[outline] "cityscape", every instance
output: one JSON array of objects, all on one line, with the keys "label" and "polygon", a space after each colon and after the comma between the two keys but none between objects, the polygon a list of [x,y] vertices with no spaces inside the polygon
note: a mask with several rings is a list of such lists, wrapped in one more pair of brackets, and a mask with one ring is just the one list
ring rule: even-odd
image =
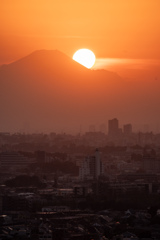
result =
[{"label": "cityscape", "polygon": [[0,0],[0,240],[160,240],[160,60],[160,0],[99,0],[67,0],[52,1],[36,0],[29,1],[25,0]]},{"label": "cityscape", "polygon": [[1,239],[8,239],[116,239],[159,239],[160,235],[159,230],[160,214],[159,216],[160,188],[160,134],[154,134],[151,132],[143,132],[134,133],[132,130],[132,124],[124,124],[123,129],[119,128],[119,122],[117,118],[108,120],[108,125],[107,134],[105,134],[106,128],[101,126],[101,131],[96,132],[93,125],[89,126],[89,131],[82,134],[72,135],[63,133],[57,134],[53,132],[49,134],[39,133],[28,134],[24,133],[14,133],[0,132],[0,167],[1,171],[0,182],[0,187],[1,193],[0,198],[1,226]]}]

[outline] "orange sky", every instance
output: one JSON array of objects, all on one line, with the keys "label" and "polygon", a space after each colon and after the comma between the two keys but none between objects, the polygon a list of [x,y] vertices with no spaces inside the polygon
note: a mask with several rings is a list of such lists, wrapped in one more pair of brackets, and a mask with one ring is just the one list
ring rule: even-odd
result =
[{"label": "orange sky", "polygon": [[57,1],[51,0],[0,0],[0,64],[13,61],[34,51],[40,49],[57,49],[72,57],[73,53],[80,48],[88,48],[92,50],[98,58],[131,58],[154,59],[160,59],[160,16],[159,12],[160,6],[160,0],[71,0],[61,0]]}]

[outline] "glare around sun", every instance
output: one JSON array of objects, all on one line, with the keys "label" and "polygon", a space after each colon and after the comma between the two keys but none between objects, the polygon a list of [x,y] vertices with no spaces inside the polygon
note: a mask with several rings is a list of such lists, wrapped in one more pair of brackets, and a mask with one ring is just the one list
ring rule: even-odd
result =
[{"label": "glare around sun", "polygon": [[73,60],[74,60],[87,68],[91,68],[94,64],[96,59],[95,55],[91,50],[87,49],[80,49],[76,51],[73,56]]}]

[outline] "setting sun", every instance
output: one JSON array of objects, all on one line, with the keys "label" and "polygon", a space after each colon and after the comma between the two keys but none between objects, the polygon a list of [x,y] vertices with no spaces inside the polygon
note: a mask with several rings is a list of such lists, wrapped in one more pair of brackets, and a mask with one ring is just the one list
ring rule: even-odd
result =
[{"label": "setting sun", "polygon": [[94,65],[96,58],[94,54],[91,50],[87,49],[80,49],[76,51],[73,56],[73,60],[74,60],[87,68],[91,68]]}]

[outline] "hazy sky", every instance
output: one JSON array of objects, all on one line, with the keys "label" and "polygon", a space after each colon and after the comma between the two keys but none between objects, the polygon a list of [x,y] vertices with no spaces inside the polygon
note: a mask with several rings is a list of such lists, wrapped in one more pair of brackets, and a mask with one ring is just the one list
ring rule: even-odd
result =
[{"label": "hazy sky", "polygon": [[160,59],[160,49],[159,45],[160,39],[160,16],[159,12],[160,6],[160,0],[71,0],[61,0],[57,1],[51,0],[0,0],[0,63],[6,63],[24,56],[38,49],[57,49],[72,57],[73,53],[80,48],[88,48],[92,50],[98,58],[130,58],[153,59]]},{"label": "hazy sky", "polygon": [[[75,109],[68,114],[68,122],[76,122],[73,117],[76,114],[78,103],[83,100],[84,94],[88,89],[83,107],[87,110],[81,112],[82,120],[85,115],[88,122],[97,117],[97,121],[105,122],[109,119],[116,117],[122,120],[123,122],[148,123],[155,127],[160,118],[159,110],[160,100],[159,96],[160,62],[160,0],[66,0],[0,0],[0,64],[9,63],[30,54],[36,50],[44,49],[51,50],[57,49],[71,57],[79,48],[88,48],[92,50],[98,59],[96,64],[102,69],[107,64],[108,70],[114,71],[120,75],[122,83],[119,78],[111,83],[98,76],[98,82],[90,84],[85,81],[84,86],[71,94],[76,94],[66,107],[65,100],[61,102],[61,95],[57,96],[56,104],[59,103],[58,111],[66,109],[67,111],[75,105]],[[25,67],[23,78],[20,78],[19,73],[22,69],[21,65],[17,70],[18,74],[14,77],[11,70],[12,66],[7,66],[10,77],[5,79],[2,70],[2,85],[0,89],[4,98],[0,102],[2,106],[1,111],[3,113],[5,130],[7,130],[6,122],[12,123],[15,116],[23,115],[24,109],[23,104],[28,104],[28,95],[26,91],[26,99],[19,105],[23,97],[20,90],[16,94],[13,89],[25,89],[23,85],[29,86],[28,77],[25,84],[26,71]],[[32,80],[30,90],[32,92],[36,89],[32,96],[37,98],[37,89],[41,89],[40,103],[45,99],[43,95],[44,91],[43,84],[50,86],[46,79],[49,73],[47,64],[51,64],[51,72],[54,68],[50,62],[42,61],[44,63],[38,68],[45,71],[45,77],[40,81],[42,85],[38,83],[36,88],[32,87],[41,76],[32,71],[29,80]],[[44,103],[52,109],[52,101],[49,101]],[[38,114],[36,116],[36,103],[33,111],[35,115],[34,120],[36,121]],[[27,110],[34,104],[31,102],[25,110],[27,116]],[[75,89],[82,82],[76,82]],[[17,114],[11,111],[17,108]],[[72,101],[77,98],[77,105]],[[91,106],[85,107],[87,101]],[[124,82],[127,80],[135,80],[132,82]],[[50,79],[55,80],[54,74]],[[8,88],[12,92],[8,95]],[[39,109],[41,117],[41,103]],[[47,126],[41,121],[38,123]],[[37,56],[36,63],[40,60]],[[52,84],[48,91],[55,85]],[[34,65],[34,61],[31,61],[31,65]],[[60,61],[60,69],[63,63]],[[14,83],[19,79],[17,85]],[[45,95],[49,96],[47,90]],[[12,106],[16,100],[15,107]],[[56,58],[55,67],[56,68],[57,59]],[[64,84],[64,94],[66,89]],[[58,94],[62,90],[57,90]],[[52,92],[50,96],[55,96]],[[67,97],[67,92],[63,97]],[[90,102],[88,99],[91,94]],[[14,123],[18,124],[17,119]],[[4,103],[7,103],[4,109]],[[46,115],[42,114],[45,119]],[[116,66],[113,70],[113,65]],[[10,102],[8,99],[10,95]]]}]

